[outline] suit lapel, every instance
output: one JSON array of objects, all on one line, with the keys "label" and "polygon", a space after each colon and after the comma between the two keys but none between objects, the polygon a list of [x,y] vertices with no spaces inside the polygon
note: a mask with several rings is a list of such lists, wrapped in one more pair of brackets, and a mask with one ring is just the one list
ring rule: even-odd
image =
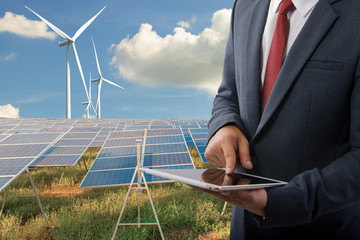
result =
[{"label": "suit lapel", "polygon": [[303,28],[291,48],[280,72],[267,103],[255,134],[254,138],[259,134],[279,106],[282,101],[300,72],[319,43],[323,38],[337,18],[337,15],[328,1],[324,0],[320,0],[317,4]]},{"label": "suit lapel", "polygon": [[261,53],[262,37],[267,17],[270,0],[253,0],[253,2],[247,28],[248,29],[247,34],[246,41],[244,45],[245,49],[245,60],[244,72],[240,73],[244,75],[244,87],[240,88],[240,90],[245,98],[240,101],[240,108],[244,117],[246,128],[251,138],[254,135],[259,123],[261,114],[261,107],[260,103],[261,97],[261,71],[260,67],[261,63]]}]

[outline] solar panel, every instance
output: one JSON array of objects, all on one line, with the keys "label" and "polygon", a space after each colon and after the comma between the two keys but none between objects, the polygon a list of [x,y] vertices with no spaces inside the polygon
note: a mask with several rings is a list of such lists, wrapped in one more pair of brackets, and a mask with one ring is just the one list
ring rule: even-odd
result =
[{"label": "solar panel", "polygon": [[52,167],[59,166],[67,166],[74,165],[74,161],[75,163],[81,158],[82,154],[69,154],[67,155],[44,155],[39,158],[33,165],[33,166],[42,167],[49,167],[54,166]]},{"label": "solar panel", "polygon": [[6,187],[13,179],[13,177],[4,177],[0,176],[0,193],[5,187],[6,189]]},{"label": "solar panel", "polygon": [[[135,168],[128,168],[124,169],[111,170],[99,171],[89,171],[80,186],[80,188],[97,187],[103,187],[120,186],[129,185],[135,172]],[[147,183],[171,182],[174,182],[171,180],[155,176],[148,174],[144,174]],[[193,169],[194,167],[192,163],[187,165],[181,165],[162,167],[156,167],[158,168],[181,169]],[[137,178],[135,178],[133,183],[137,183]]]},{"label": "solar panel", "polygon": [[116,186],[127,185],[130,183],[134,173],[135,169],[136,168],[132,168],[128,169],[120,169],[116,170],[100,171],[90,171],[88,172],[80,186],[80,188],[93,187],[103,187]]},{"label": "solar panel", "polygon": [[106,140],[110,134],[110,132],[104,131],[104,128],[102,128],[101,132],[98,133],[98,134],[93,140],[90,144],[89,147],[103,147],[103,144],[104,146]]},{"label": "solar panel", "polygon": [[136,155],[137,153],[137,147],[135,146],[128,146],[126,147],[118,147],[108,148],[104,148],[99,152],[98,157],[99,158],[110,157],[123,156]]},{"label": "solar panel", "polygon": [[147,131],[147,136],[162,136],[173,135],[177,135],[182,134],[182,133],[180,129],[151,129]]},{"label": "solar panel", "polygon": [[150,154],[169,153],[179,153],[186,152],[188,151],[185,143],[177,143],[173,144],[166,144],[150,145],[146,145],[145,150],[145,154]]},{"label": "solar panel", "polygon": [[27,164],[33,160],[33,158],[16,158],[12,159],[0,159],[0,167],[1,165],[0,172],[0,176],[11,175],[15,175],[19,173]]},{"label": "solar panel", "polygon": [[184,139],[182,135],[175,135],[171,136],[163,136],[151,137],[147,137],[146,142],[148,144],[154,144],[171,143],[179,143],[184,142]]},{"label": "solar panel", "polygon": [[169,165],[171,165],[192,164],[192,160],[188,153],[166,153],[168,154],[149,155],[145,155],[144,158],[143,166],[146,167]]},{"label": "solar panel", "polygon": [[127,156],[123,157],[103,158],[97,158],[96,160],[91,167],[90,171],[105,170],[119,169],[126,168],[135,168],[137,164],[137,156]]},{"label": "solar panel", "polygon": [[101,127],[80,127],[77,126],[73,127],[70,131],[70,133],[81,133],[81,132],[85,133],[89,133],[93,132],[94,133],[98,133],[101,129]]},{"label": "solar panel", "polygon": [[77,133],[74,132],[70,133],[70,132],[66,134],[63,138],[63,139],[68,138],[88,138],[92,139],[96,137],[98,133],[94,132],[86,133],[77,132]]},{"label": "solar panel", "polygon": [[46,148],[49,144],[27,144],[25,145],[0,145],[0,158],[6,158],[25,157],[36,157],[42,150]]},{"label": "solar panel", "polygon": [[97,136],[102,127],[94,127],[92,123],[84,121],[78,121],[76,125],[71,128],[69,132],[68,132],[47,151],[32,165],[35,166],[40,167],[59,166],[68,166],[75,165],[80,158],[92,142]]},{"label": "solar panel", "polygon": [[47,127],[42,129],[37,132],[40,133],[45,133],[49,132],[50,134],[50,132],[59,133],[67,132],[69,131],[71,127],[55,126],[50,126],[52,127]]},{"label": "solar panel", "polygon": [[16,129],[13,129],[9,130],[3,133],[8,134],[20,134],[29,133],[33,133],[37,132],[37,129],[18,129],[14,130]]},{"label": "solar panel", "polygon": [[61,139],[54,145],[57,146],[88,146],[92,141],[92,139]]},{"label": "solar panel", "polygon": [[0,142],[5,138],[9,136],[10,135],[0,135]]},{"label": "solar panel", "polygon": [[197,149],[201,157],[203,162],[208,162],[205,157],[205,151],[207,143],[208,137],[208,130],[207,128],[203,128],[201,129],[189,129],[189,131]]},{"label": "solar panel", "polygon": [[106,140],[98,140],[94,139],[89,146],[90,147],[102,147],[104,145],[105,141]]},{"label": "solar panel", "polygon": [[[41,134],[37,135],[31,134],[15,134],[7,138],[0,142],[0,191],[1,191],[26,169],[34,161],[52,144],[58,139],[61,134],[47,133],[49,134]],[[33,137],[34,141],[31,141],[31,137]],[[29,143],[34,142],[36,143]]]},{"label": "solar panel", "polygon": [[135,137],[142,138],[144,135],[145,131],[143,130],[139,131],[139,130],[135,131],[127,131],[115,132],[111,132],[110,137],[109,135],[109,139],[120,138],[124,138]]},{"label": "solar panel", "polygon": [[46,143],[54,141],[59,135],[58,133],[44,133],[40,134],[15,134],[4,140],[0,142],[1,145],[6,144],[13,144],[32,143]]},{"label": "solar panel", "polygon": [[129,126],[125,127],[124,131],[125,130],[136,130],[147,129],[150,127],[147,125],[142,125],[144,126],[140,125],[138,126]]},{"label": "solar panel", "polygon": [[136,144],[136,140],[139,138],[123,138],[121,139],[109,139],[104,146],[105,147],[107,148],[108,147],[126,146],[135,146]]},{"label": "solar panel", "polygon": [[71,147],[65,146],[56,146],[52,147],[44,154],[49,155],[65,155],[69,154],[70,155],[74,155],[78,154],[82,155],[82,154],[87,148],[87,146],[75,146]]}]

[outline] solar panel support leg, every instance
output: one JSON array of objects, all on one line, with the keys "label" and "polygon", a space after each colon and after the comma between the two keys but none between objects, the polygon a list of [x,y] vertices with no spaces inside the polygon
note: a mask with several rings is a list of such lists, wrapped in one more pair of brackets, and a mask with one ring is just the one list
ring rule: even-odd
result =
[{"label": "solar panel support leg", "polygon": [[225,202],[221,215],[222,217],[224,215],[227,205],[228,202]]},{"label": "solar panel support leg", "polygon": [[[150,192],[143,173],[139,171],[139,166],[137,166],[133,176],[127,193],[117,222],[115,228],[112,238],[112,240],[114,240],[116,235],[117,230],[120,224],[121,225],[136,225],[140,228],[140,225],[156,225],[158,226],[161,237],[161,239],[165,239],[158,218],[152,199]],[[142,189],[146,189],[151,205],[156,221],[156,223],[141,223],[140,220],[140,196],[138,199],[138,222],[136,223],[120,223],[121,218],[123,213],[129,196],[132,189],[136,189],[139,195],[142,190]],[[141,187],[141,185],[137,184],[137,187],[133,187],[134,181],[136,175],[140,176],[140,178],[144,181],[145,187]]]},{"label": "solar panel support leg", "polygon": [[29,178],[35,194],[39,206],[44,219],[48,227],[49,227],[49,224],[43,209],[39,196],[36,190],[36,188],[33,181],[31,174],[28,168],[25,170],[28,172]]},{"label": "solar panel support leg", "polygon": [[11,186],[8,186],[6,191],[2,206],[0,213],[0,217],[2,215],[7,198],[8,197],[36,197],[39,206],[44,219],[48,227],[49,227],[49,223],[48,222],[42,206],[40,199],[38,194],[34,183],[30,172],[28,168],[26,168],[26,172],[28,173],[30,182],[33,188],[35,195],[9,195],[9,191]]},{"label": "solar panel support leg", "polygon": [[[83,158],[83,162],[86,172],[88,172],[88,169],[86,163],[85,158]],[[90,152],[88,159],[89,162],[91,155],[91,154]]]},{"label": "solar panel support leg", "polygon": [[[159,230],[160,234],[162,239],[165,239],[163,234],[159,220],[153,203],[152,199],[147,183],[143,172],[141,172],[141,175],[144,181],[144,182],[148,195],[152,208],[154,214]],[[140,174],[140,171],[139,172]]]},{"label": "solar panel support leg", "polygon": [[59,182],[59,186],[61,184],[65,171],[66,167],[62,167],[65,169],[64,170],[61,175]]},{"label": "solar panel support leg", "polygon": [[1,218],[5,205],[9,192],[11,186],[8,186],[4,197],[2,207],[0,212],[0,216]]}]

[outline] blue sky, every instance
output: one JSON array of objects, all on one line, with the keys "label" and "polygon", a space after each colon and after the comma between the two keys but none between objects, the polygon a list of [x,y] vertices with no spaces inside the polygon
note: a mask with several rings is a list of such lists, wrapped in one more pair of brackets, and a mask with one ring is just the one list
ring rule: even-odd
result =
[{"label": "blue sky", "polygon": [[[233,0],[181,0],[177,1],[163,0],[138,0],[76,1],[2,0],[0,11],[0,70],[1,74],[0,101],[0,115],[13,107],[19,111],[19,116],[25,118],[65,118],[65,75],[66,47],[58,47],[58,41],[64,41],[49,28],[44,28],[38,17],[24,7],[26,5],[67,34],[72,37],[79,28],[106,5],[107,7],[82,34],[75,42],[87,85],[91,71],[93,78],[98,76],[91,39],[93,35],[102,73],[104,77],[125,88],[123,90],[104,83],[101,92],[101,118],[209,119],[213,98],[220,82],[224,52]],[[72,118],[83,118],[85,109],[81,102],[86,101],[86,95],[72,49],[70,53],[72,112]],[[92,83],[92,101],[96,104],[96,84]]]}]

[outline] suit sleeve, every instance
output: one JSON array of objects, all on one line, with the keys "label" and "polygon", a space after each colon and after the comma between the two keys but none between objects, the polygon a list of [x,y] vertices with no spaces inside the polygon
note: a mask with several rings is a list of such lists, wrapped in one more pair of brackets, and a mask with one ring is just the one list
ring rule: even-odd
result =
[{"label": "suit sleeve", "polygon": [[316,168],[298,175],[291,180],[288,185],[278,188],[267,189],[268,197],[267,214],[265,220],[260,225],[264,227],[288,227],[308,223],[320,216],[340,210],[360,201],[360,60],[356,68],[354,85],[351,98],[350,139],[350,151],[345,154],[321,170]]},{"label": "suit sleeve", "polygon": [[235,78],[235,62],[234,55],[233,34],[233,30],[234,8],[233,8],[231,20],[231,24],[230,31],[226,48],[224,64],[222,82],[218,90],[218,93],[215,98],[213,103],[212,116],[209,122],[209,139],[222,127],[226,125],[236,125],[245,135],[245,131],[241,122],[239,111],[238,97],[237,92],[237,88]]}]

